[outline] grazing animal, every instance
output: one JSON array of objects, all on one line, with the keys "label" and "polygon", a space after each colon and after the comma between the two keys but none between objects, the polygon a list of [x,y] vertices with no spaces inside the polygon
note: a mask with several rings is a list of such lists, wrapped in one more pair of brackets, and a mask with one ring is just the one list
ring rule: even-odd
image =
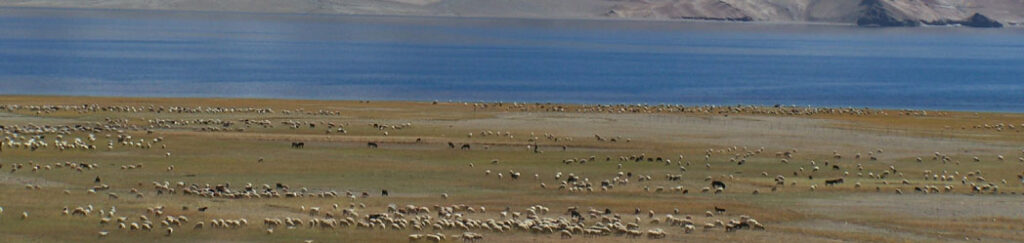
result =
[{"label": "grazing animal", "polygon": [[470,150],[471,148],[469,144],[463,144],[461,147],[462,150]]},{"label": "grazing animal", "polygon": [[304,142],[292,142],[291,147],[292,148],[296,149],[300,149],[304,147]]},{"label": "grazing animal", "polygon": [[378,144],[375,142],[368,142],[367,145],[367,147],[373,149],[378,148]]},{"label": "grazing animal", "polygon": [[841,184],[845,181],[844,180],[843,178],[840,178],[836,179],[830,179],[825,181],[826,186],[833,186],[837,184]]},{"label": "grazing animal", "polygon": [[574,210],[570,211],[570,217],[573,218],[581,219],[585,218],[578,212],[579,211]]},{"label": "grazing animal", "polygon": [[726,189],[726,184],[724,182],[720,181],[712,181],[711,185],[713,189],[714,188]]}]

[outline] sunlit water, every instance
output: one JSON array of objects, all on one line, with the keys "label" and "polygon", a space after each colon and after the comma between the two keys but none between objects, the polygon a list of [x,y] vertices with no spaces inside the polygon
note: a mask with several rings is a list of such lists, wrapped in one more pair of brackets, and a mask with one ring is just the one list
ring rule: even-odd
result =
[{"label": "sunlit water", "polygon": [[677,104],[766,104],[1024,112],[1024,29],[912,28],[867,29],[848,26],[828,26],[628,21],[491,19],[255,14],[209,12],[135,11],[0,8],[0,94],[35,94],[125,96],[244,97],[330,99],[498,101]]}]

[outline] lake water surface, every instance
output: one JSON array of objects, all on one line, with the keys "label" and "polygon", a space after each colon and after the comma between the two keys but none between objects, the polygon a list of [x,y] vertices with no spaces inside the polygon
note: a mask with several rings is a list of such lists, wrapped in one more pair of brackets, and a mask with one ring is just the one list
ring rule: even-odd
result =
[{"label": "lake water surface", "polygon": [[940,27],[871,29],[844,26],[704,23],[665,21],[549,20],[258,14],[205,12],[87,10],[0,8],[0,94],[36,94],[118,96],[245,97],[324,99],[506,101],[594,103],[805,105],[1024,112],[1024,29],[977,29]]}]

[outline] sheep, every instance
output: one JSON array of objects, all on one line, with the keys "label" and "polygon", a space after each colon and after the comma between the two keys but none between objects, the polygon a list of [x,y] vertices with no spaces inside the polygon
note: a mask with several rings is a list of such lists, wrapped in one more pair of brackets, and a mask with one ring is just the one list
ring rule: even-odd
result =
[{"label": "sheep", "polygon": [[696,228],[694,228],[692,224],[688,224],[688,225],[683,226],[683,232],[686,232],[684,233],[689,234],[696,230]]},{"label": "sheep", "polygon": [[716,226],[714,223],[705,223],[703,226],[703,231],[705,231],[705,232],[713,230]]},{"label": "sheep", "polygon": [[571,232],[566,230],[561,230],[560,233],[561,239],[572,239],[573,236]]},{"label": "sheep", "polygon": [[656,229],[648,230],[647,233],[648,237],[652,239],[658,239],[665,238],[667,234],[661,229],[659,228],[654,228]]}]

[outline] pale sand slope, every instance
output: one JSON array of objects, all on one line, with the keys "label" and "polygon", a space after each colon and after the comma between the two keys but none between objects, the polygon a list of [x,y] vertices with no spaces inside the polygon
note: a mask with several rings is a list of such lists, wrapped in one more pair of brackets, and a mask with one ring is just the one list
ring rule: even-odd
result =
[{"label": "pale sand slope", "polygon": [[[619,18],[642,19],[705,19],[720,20],[724,19],[778,22],[807,22],[854,23],[868,11],[866,0],[532,0],[220,0],[216,1],[198,0],[0,0],[0,6],[91,8],[229,11],[295,13],[448,16],[481,17],[550,18]],[[1018,0],[887,0],[879,2],[888,14],[896,18],[917,21],[960,20],[978,12],[1010,27],[1024,24],[1024,1]]]}]

